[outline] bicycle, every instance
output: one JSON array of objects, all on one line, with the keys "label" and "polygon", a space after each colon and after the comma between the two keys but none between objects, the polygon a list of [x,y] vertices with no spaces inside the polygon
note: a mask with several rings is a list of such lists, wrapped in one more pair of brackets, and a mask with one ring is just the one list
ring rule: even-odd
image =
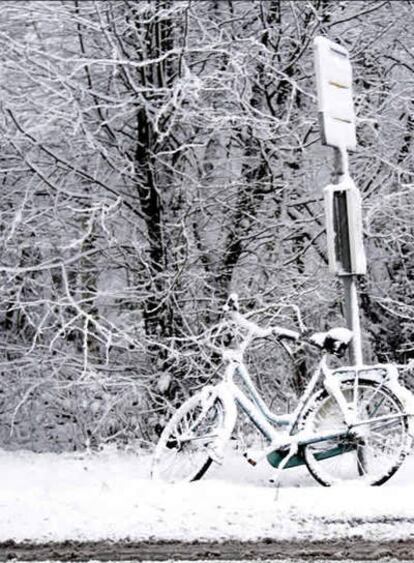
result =
[{"label": "bicycle", "polygon": [[[213,462],[223,464],[225,447],[232,435],[240,408],[270,444],[257,455],[246,452],[245,457],[253,465],[266,458],[271,465],[279,470],[305,464],[312,475],[321,485],[329,486],[348,481],[362,482],[369,485],[381,485],[397,471],[411,447],[413,438],[409,422],[410,414],[403,408],[403,389],[398,382],[398,372],[390,365],[346,367],[330,370],[327,359],[329,354],[342,355],[350,344],[353,334],[348,329],[336,328],[320,333],[299,332],[276,326],[262,328],[239,312],[237,296],[231,295],[225,307],[233,327],[239,327],[244,334],[242,341],[236,349],[213,348],[220,353],[227,364],[222,381],[215,385],[208,385],[186,401],[175,413],[165,427],[156,446],[152,466],[152,477],[172,482],[200,480]],[[272,337],[305,343],[319,347],[323,354],[292,414],[278,415],[270,411],[256,388],[243,360],[244,353],[253,339]],[[244,383],[245,392],[234,381],[236,376]]]}]

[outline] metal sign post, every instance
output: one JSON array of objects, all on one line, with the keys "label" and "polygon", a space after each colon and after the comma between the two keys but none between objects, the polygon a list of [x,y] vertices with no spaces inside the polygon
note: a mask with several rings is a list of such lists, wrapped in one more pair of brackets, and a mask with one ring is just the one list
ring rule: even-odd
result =
[{"label": "metal sign post", "polygon": [[315,64],[318,105],[323,144],[333,147],[335,151],[336,182],[324,188],[329,264],[330,270],[343,279],[345,310],[347,325],[354,333],[351,349],[351,361],[357,365],[363,364],[359,308],[356,280],[358,275],[366,274],[366,259],[363,245],[362,228],[361,196],[349,173],[348,158],[348,150],[356,150],[356,137],[355,118],[352,94],[352,69],[347,49],[322,37],[318,37],[314,39],[315,55]]}]

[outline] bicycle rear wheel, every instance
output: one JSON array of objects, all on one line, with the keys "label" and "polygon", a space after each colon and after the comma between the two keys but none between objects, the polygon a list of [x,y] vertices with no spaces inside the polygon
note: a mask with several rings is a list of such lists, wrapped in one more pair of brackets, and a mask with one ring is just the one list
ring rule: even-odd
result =
[{"label": "bicycle rear wheel", "polygon": [[354,406],[358,422],[348,430],[335,399],[324,390],[317,395],[312,405],[303,417],[302,427],[316,434],[323,432],[342,433],[342,436],[304,446],[304,458],[309,471],[318,482],[325,486],[351,481],[364,483],[370,485],[381,485],[397,471],[410,449],[412,441],[408,431],[408,422],[402,405],[396,395],[387,388],[369,380],[359,380],[356,385],[354,381],[344,382],[341,387],[347,403]]},{"label": "bicycle rear wheel", "polygon": [[218,398],[211,404],[206,403],[204,393],[198,393],[186,401],[176,412],[163,430],[154,453],[151,476],[154,478],[161,479],[169,482],[194,481],[202,478],[218,454],[218,449],[225,438],[225,430],[224,425],[225,417],[224,406]]}]

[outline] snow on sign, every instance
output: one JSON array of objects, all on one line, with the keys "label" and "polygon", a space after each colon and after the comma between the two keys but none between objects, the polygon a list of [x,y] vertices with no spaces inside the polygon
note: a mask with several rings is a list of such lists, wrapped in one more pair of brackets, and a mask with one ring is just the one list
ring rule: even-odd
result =
[{"label": "snow on sign", "polygon": [[324,188],[329,267],[331,271],[340,275],[361,275],[366,273],[366,258],[363,244],[361,198],[359,191],[349,176],[344,176],[341,182],[329,185]]},{"label": "snow on sign", "polygon": [[352,94],[352,70],[348,51],[343,47],[323,37],[319,36],[314,39],[315,67],[319,115],[321,120],[322,142],[327,145],[339,148],[354,150],[356,146],[355,117]]}]

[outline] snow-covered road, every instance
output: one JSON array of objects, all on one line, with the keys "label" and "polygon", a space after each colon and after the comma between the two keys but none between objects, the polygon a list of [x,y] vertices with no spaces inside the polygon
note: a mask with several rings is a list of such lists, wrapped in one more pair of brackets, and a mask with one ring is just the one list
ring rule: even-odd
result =
[{"label": "snow-covered road", "polygon": [[130,540],[135,541],[160,539],[186,541],[231,539],[245,541],[267,538],[273,540],[317,540],[360,537],[370,541],[414,538],[414,457],[409,458],[397,474],[384,486],[377,488],[354,487],[348,486],[325,488],[318,486],[303,468],[286,470],[278,495],[270,482],[272,468],[265,464],[252,469],[241,457],[232,456],[225,466],[213,470],[203,481],[188,484],[170,485],[153,482],[148,479],[149,458],[110,450],[97,454],[35,454],[27,452],[0,452],[0,543],[9,540],[39,542],[64,541]]}]

